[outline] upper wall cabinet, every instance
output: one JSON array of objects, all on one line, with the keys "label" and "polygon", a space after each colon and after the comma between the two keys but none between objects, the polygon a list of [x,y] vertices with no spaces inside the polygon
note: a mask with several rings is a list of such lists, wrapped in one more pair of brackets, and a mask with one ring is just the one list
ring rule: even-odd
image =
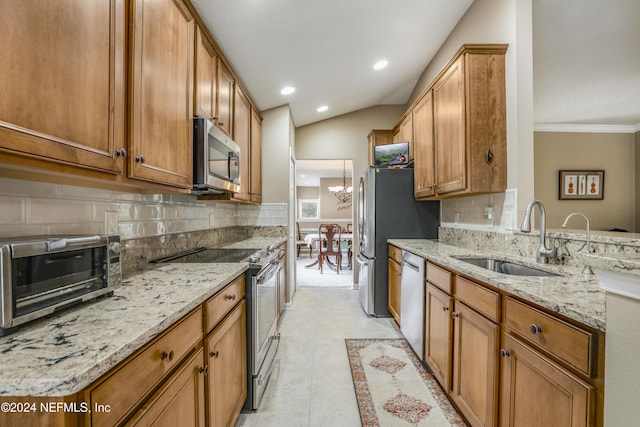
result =
[{"label": "upper wall cabinet", "polygon": [[231,72],[222,61],[219,57],[218,59],[217,70],[217,116],[214,116],[214,120],[217,126],[230,136],[232,135],[234,115],[234,106],[235,80]]},{"label": "upper wall cabinet", "polygon": [[506,191],[507,174],[505,66],[504,56],[508,45],[464,45],[440,74],[414,108],[414,126],[416,178],[414,182],[415,198],[442,198],[473,194],[500,192]]},{"label": "upper wall cabinet", "polygon": [[212,120],[216,117],[217,111],[216,95],[217,93],[217,65],[218,57],[212,45],[204,34],[202,29],[198,28],[196,32],[196,76],[194,100],[194,109],[195,115]]},{"label": "upper wall cabinet", "polygon": [[3,2],[0,17],[1,36],[0,43],[3,59],[0,64],[0,152],[4,152],[3,160],[33,167],[38,159],[116,174],[122,173],[124,168],[125,141],[126,17],[125,0],[82,1],[76,0],[45,2],[29,0]]},{"label": "upper wall cabinet", "polygon": [[178,0],[160,0],[152,1],[134,0],[133,5],[132,57],[132,75],[131,140],[130,175],[136,178],[188,188],[192,187],[192,148],[194,19],[185,4]]},{"label": "upper wall cabinet", "polygon": [[240,201],[250,201],[250,195],[251,149],[250,143],[251,121],[251,106],[247,98],[239,87],[237,86],[235,96],[234,123],[234,140],[240,147],[240,191],[233,196]]}]

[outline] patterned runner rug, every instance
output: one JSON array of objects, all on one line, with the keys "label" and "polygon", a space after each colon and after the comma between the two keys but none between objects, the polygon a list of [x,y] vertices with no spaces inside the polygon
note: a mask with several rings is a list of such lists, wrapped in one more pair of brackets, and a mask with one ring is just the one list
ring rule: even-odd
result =
[{"label": "patterned runner rug", "polygon": [[464,422],[455,410],[434,379],[421,363],[405,339],[345,339],[351,368],[353,381],[363,427],[456,426],[465,426]]}]

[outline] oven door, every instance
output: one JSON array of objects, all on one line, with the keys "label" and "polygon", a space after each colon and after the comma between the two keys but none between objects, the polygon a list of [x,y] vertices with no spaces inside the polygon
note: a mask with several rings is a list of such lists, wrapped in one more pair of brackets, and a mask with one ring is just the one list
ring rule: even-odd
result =
[{"label": "oven door", "polygon": [[252,354],[252,374],[256,375],[258,373],[276,333],[277,325],[277,274],[279,265],[277,260],[271,263],[253,278],[253,297]]}]

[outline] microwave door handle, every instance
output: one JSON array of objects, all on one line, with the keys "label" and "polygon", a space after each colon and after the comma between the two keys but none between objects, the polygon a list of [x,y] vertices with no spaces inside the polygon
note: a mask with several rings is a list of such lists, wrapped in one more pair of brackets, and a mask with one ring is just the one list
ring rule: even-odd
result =
[{"label": "microwave door handle", "polygon": [[53,241],[47,242],[47,249],[49,252],[66,248],[68,246],[81,245],[85,244],[100,243],[101,237],[97,235],[95,236],[75,238],[65,238]]},{"label": "microwave door handle", "polygon": [[230,151],[228,154],[228,177],[232,178],[231,165],[233,160],[234,161],[237,163],[237,162],[239,159],[239,154],[236,152]]}]

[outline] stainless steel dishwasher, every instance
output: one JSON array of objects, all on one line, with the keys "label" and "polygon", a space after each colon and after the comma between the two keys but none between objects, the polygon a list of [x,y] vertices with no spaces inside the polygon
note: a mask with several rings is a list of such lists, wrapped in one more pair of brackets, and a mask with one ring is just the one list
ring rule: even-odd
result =
[{"label": "stainless steel dishwasher", "polygon": [[415,352],[422,361],[424,358],[424,315],[425,293],[425,260],[421,257],[403,250],[402,263],[401,290],[401,305],[400,309],[401,331]]}]

